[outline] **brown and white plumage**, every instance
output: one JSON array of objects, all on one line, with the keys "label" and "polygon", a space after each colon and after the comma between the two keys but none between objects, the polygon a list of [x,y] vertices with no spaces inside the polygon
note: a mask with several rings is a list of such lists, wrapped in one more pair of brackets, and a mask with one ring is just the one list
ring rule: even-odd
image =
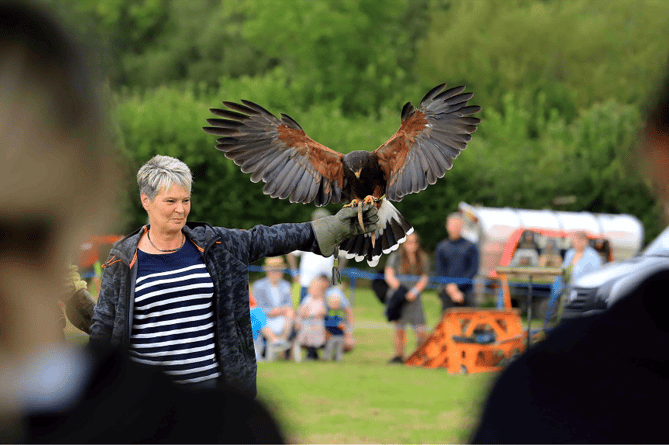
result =
[{"label": "brown and white plumage", "polygon": [[445,90],[443,84],[434,88],[424,96],[417,109],[409,102],[402,109],[400,127],[390,139],[374,151],[357,150],[344,155],[310,139],[295,120],[284,114],[279,118],[255,103],[243,100],[241,104],[232,102],[222,102],[228,109],[210,109],[218,117],[206,120],[211,126],[202,129],[219,137],[216,147],[239,166],[244,173],[250,173],[253,183],[262,180],[265,184],[263,192],[274,198],[288,199],[292,202],[311,203],[321,206],[331,203],[347,203],[370,196],[376,198],[382,227],[374,233],[356,236],[341,243],[340,249],[350,258],[376,265],[381,255],[396,249],[414,229],[389,201],[399,201],[408,194],[422,191],[442,177],[452,166],[453,161],[466,146],[481,120],[471,115],[479,111],[481,107],[466,105],[474,93],[463,93],[465,86]]}]

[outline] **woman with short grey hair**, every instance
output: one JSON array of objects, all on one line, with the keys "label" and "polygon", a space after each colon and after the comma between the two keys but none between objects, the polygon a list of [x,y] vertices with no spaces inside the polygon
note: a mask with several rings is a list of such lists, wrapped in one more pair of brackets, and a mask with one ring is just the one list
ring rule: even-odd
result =
[{"label": "woman with short grey hair", "polygon": [[[133,360],[146,365],[160,367],[178,383],[208,387],[226,384],[255,397],[256,392],[256,366],[249,307],[248,265],[265,257],[283,255],[298,249],[329,256],[343,239],[363,232],[357,221],[357,209],[349,207],[332,216],[312,222],[255,227],[249,230],[229,229],[196,222],[186,222],[191,208],[191,172],[187,165],[173,157],[156,155],[139,169],[137,176],[141,202],[148,215],[149,223],[115,244],[105,265],[99,298],[95,310],[90,340],[93,345],[117,345],[126,348]],[[375,230],[378,219],[375,206],[365,209],[365,232]]]},{"label": "woman with short grey hair", "polygon": [[161,188],[168,189],[174,184],[178,185],[189,193],[190,193],[192,185],[192,175],[188,166],[183,162],[178,159],[168,156],[156,155],[140,168],[137,175],[137,180],[140,193],[148,196],[150,200],[153,200]]}]

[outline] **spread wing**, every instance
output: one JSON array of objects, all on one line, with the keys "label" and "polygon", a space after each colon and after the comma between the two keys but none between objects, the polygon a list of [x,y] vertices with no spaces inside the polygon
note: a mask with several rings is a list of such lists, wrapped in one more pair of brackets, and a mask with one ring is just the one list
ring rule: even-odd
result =
[{"label": "spread wing", "polygon": [[206,119],[212,127],[202,127],[205,132],[218,136],[216,148],[222,152],[246,173],[251,173],[251,181],[256,182],[262,180],[265,184],[263,192],[271,197],[283,199],[289,198],[290,202],[314,203],[319,206],[348,200],[348,194],[345,190],[343,170],[341,159],[343,155],[322,145],[308,137],[296,121],[283,113],[279,119],[262,107],[252,102],[243,100],[241,104],[230,102],[222,102],[228,109],[209,109],[218,118]]},{"label": "spread wing", "polygon": [[386,197],[393,201],[400,201],[405,195],[418,192],[433,184],[451,168],[454,160],[466,146],[480,122],[479,118],[470,116],[480,110],[480,106],[467,106],[467,101],[473,97],[473,93],[463,93],[465,85],[442,91],[446,84],[442,84],[427,92],[416,110],[411,103],[405,104],[402,110],[402,123],[397,132],[386,142],[375,150],[387,182]]}]

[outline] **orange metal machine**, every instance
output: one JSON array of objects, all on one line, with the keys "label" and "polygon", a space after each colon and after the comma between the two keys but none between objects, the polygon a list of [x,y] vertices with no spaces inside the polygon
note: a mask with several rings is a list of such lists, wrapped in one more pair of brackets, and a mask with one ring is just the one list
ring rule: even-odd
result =
[{"label": "orange metal machine", "polygon": [[[430,368],[446,368],[449,373],[473,373],[497,371],[503,369],[504,361],[524,352],[530,343],[530,330],[523,331],[519,310],[512,308],[510,300],[505,298],[505,309],[452,308],[445,311],[442,318],[426,341],[413,352],[405,362],[406,365]],[[563,273],[562,268],[518,268],[499,268],[499,274],[512,274],[535,276],[558,275]],[[531,305],[531,292],[528,298]]]}]

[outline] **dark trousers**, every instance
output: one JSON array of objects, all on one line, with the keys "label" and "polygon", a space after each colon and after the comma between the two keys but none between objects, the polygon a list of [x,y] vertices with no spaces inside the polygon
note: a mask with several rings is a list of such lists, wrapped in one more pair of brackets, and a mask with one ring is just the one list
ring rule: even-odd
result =
[{"label": "dark trousers", "polygon": [[472,289],[460,289],[464,295],[464,302],[454,302],[443,288],[438,292],[438,296],[442,304],[442,313],[448,309],[454,307],[473,307],[473,294]]},{"label": "dark trousers", "polygon": [[307,347],[307,358],[310,359],[318,360],[319,358],[318,352],[318,348],[312,346],[308,346],[310,347]]}]

